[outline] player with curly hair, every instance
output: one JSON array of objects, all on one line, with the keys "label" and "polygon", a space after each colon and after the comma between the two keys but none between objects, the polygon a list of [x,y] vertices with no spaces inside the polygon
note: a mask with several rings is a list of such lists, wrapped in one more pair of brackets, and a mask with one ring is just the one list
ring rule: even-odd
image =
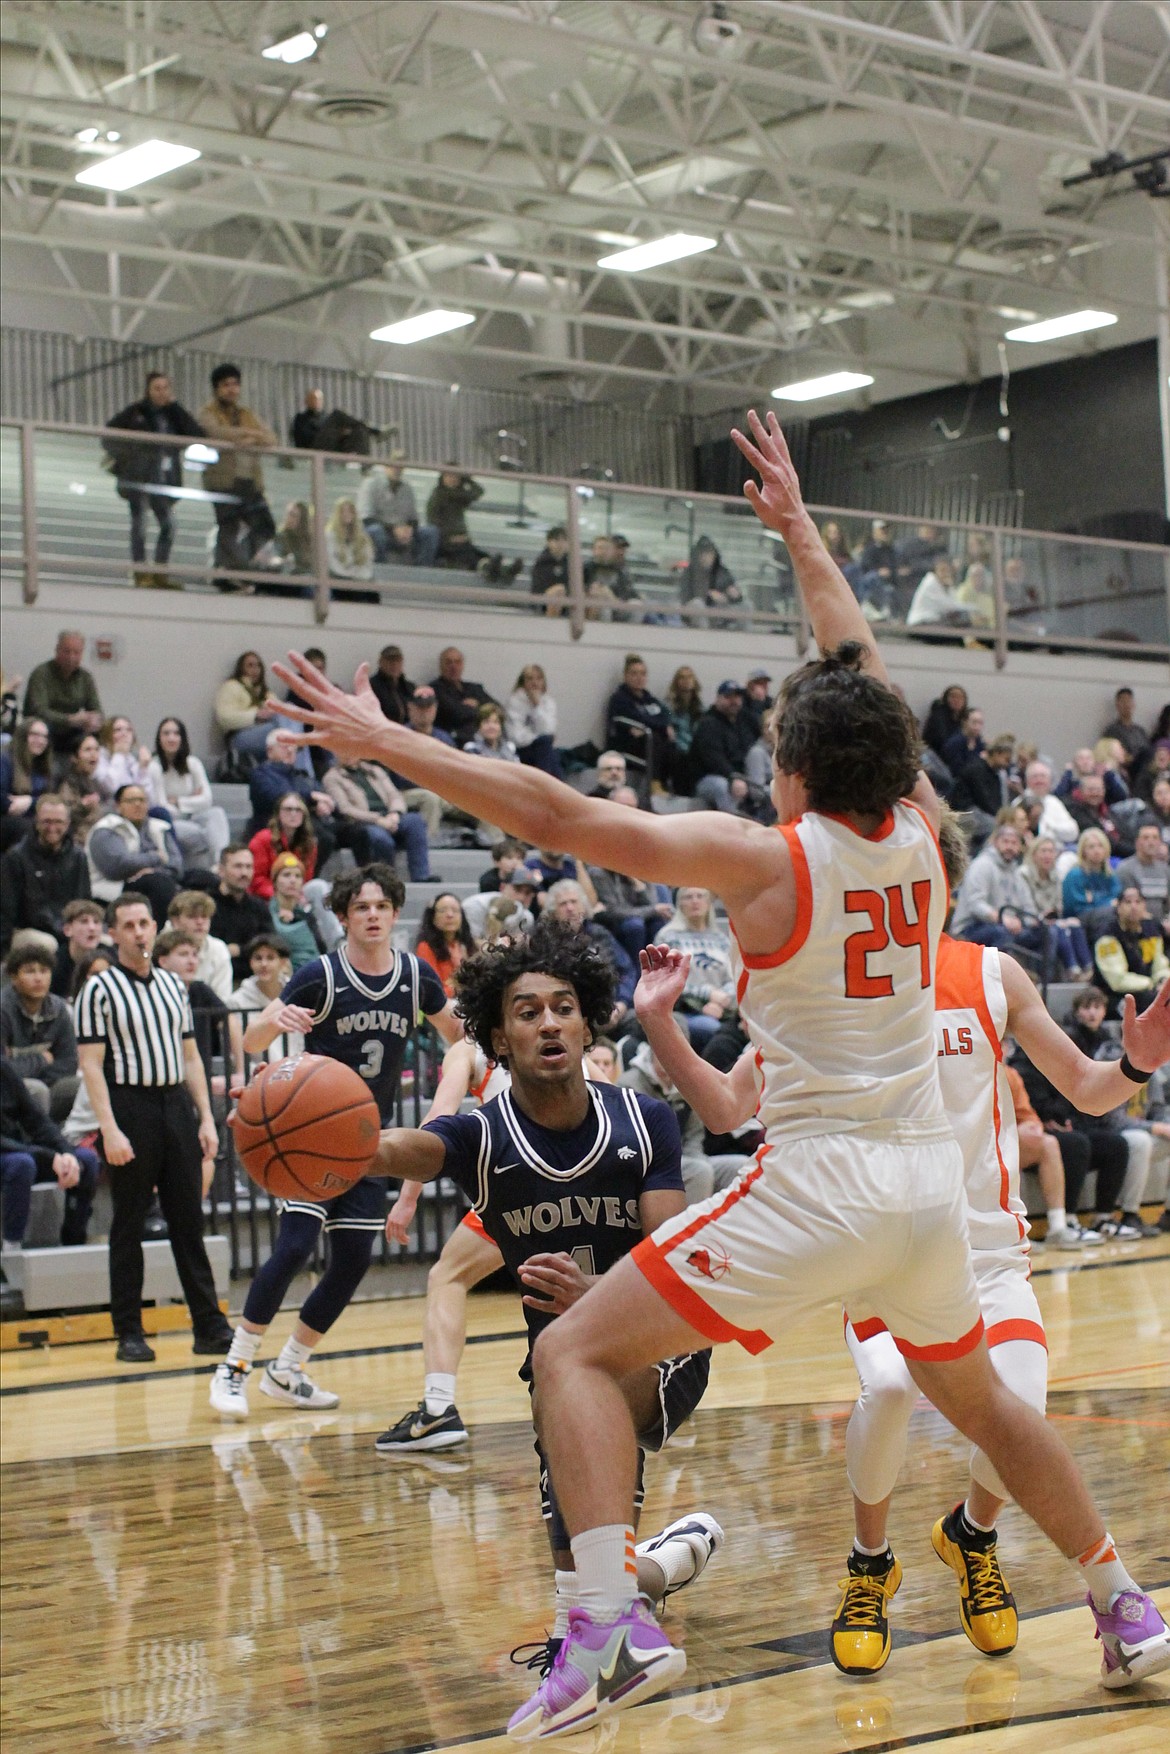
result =
[{"label": "player with curly hair", "polygon": [[[613,1010],[613,980],[607,961],[580,935],[549,921],[526,940],[485,950],[460,968],[457,1005],[467,1036],[511,1075],[510,1086],[474,1113],[431,1118],[422,1128],[386,1131],[374,1164],[380,1172],[423,1183],[446,1174],[462,1188],[521,1291],[531,1343],[660,1223],[684,1208],[680,1134],[672,1110],[661,1100],[586,1079],[583,1056]],[[643,1453],[658,1449],[696,1407],[707,1385],[711,1351],[704,1347],[642,1367],[622,1384],[638,1449],[635,1508],[641,1505]],[[715,1519],[694,1512],[635,1549],[632,1532],[626,1560],[634,1589],[656,1600],[694,1580],[724,1539]],[[537,1648],[530,1665],[549,1671],[568,1629],[569,1611],[579,1606],[575,1562],[540,1442],[540,1493],[556,1571],[554,1621],[549,1641]],[[530,1353],[520,1372],[531,1386]]]}]

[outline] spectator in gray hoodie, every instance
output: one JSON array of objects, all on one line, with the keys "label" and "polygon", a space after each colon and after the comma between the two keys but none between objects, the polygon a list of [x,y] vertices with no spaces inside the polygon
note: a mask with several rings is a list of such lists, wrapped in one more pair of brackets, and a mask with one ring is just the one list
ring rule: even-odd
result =
[{"label": "spectator in gray hoodie", "polygon": [[358,515],[374,546],[375,560],[380,563],[393,560],[428,566],[435,564],[440,542],[440,532],[434,524],[421,522],[412,488],[403,478],[403,452],[393,452],[388,463],[373,466],[364,475],[358,491]]}]

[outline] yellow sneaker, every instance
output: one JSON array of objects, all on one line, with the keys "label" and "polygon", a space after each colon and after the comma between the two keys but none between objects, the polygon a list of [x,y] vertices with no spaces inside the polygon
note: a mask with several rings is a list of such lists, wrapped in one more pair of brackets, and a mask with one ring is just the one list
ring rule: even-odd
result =
[{"label": "yellow sneaker", "polygon": [[841,1672],[851,1675],[872,1675],[884,1666],[890,1654],[891,1640],[888,1618],[888,1604],[900,1586],[903,1572],[897,1559],[890,1553],[888,1566],[882,1558],[871,1562],[851,1551],[847,1563],[848,1575],[839,1585],[843,1592],[838,1612],[831,1626],[830,1652],[834,1663]]},{"label": "yellow sneaker", "polygon": [[994,1532],[978,1548],[961,1539],[957,1524],[958,1507],[939,1520],[931,1531],[931,1543],[938,1557],[954,1571],[960,1586],[960,1617],[963,1630],[976,1649],[989,1656],[1002,1656],[1013,1650],[1018,1640],[1018,1616],[1014,1598],[1000,1569]]}]

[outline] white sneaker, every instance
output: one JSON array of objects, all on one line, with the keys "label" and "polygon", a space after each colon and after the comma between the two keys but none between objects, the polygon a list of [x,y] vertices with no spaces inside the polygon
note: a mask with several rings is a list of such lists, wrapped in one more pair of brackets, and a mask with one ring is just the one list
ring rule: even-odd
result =
[{"label": "white sneaker", "polygon": [[268,1364],[261,1378],[260,1387],[262,1393],[277,1401],[303,1409],[330,1409],[338,1406],[340,1397],[335,1393],[321,1389],[311,1381],[303,1369],[278,1369],[275,1364]]},{"label": "white sneaker", "polygon": [[211,1407],[222,1415],[239,1419],[245,1419],[250,1415],[246,1391],[246,1381],[250,1367],[245,1364],[231,1364],[224,1361],[215,1368],[211,1380],[209,1397]]},{"label": "white sneaker", "polygon": [[1063,1251],[1077,1250],[1083,1247],[1098,1246],[1102,1241],[1100,1235],[1094,1230],[1082,1230],[1078,1225],[1068,1224],[1062,1229],[1050,1231],[1044,1240],[1047,1245]]},{"label": "white sneaker", "polygon": [[705,1568],[708,1562],[724,1543],[724,1531],[715,1519],[706,1513],[697,1512],[677,1520],[664,1528],[659,1534],[636,1546],[636,1554],[661,1560],[661,1550],[669,1544],[681,1543],[690,1550],[694,1563],[691,1573],[665,1590],[666,1597],[695,1581]]}]

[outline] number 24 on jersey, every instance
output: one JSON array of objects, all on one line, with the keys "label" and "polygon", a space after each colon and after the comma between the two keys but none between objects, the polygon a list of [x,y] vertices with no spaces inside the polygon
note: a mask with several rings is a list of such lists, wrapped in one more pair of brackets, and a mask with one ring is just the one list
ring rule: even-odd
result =
[{"label": "number 24 on jersey", "polygon": [[865,889],[847,891],[844,896],[845,914],[867,916],[869,924],[846,937],[844,949],[845,994],[851,998],[891,997],[895,991],[893,973],[871,967],[871,959],[880,957],[893,944],[905,949],[918,948],[920,985],[925,991],[931,984],[929,917],[932,885],[925,878],[912,883],[908,907],[905,886],[895,885],[882,891]]}]

